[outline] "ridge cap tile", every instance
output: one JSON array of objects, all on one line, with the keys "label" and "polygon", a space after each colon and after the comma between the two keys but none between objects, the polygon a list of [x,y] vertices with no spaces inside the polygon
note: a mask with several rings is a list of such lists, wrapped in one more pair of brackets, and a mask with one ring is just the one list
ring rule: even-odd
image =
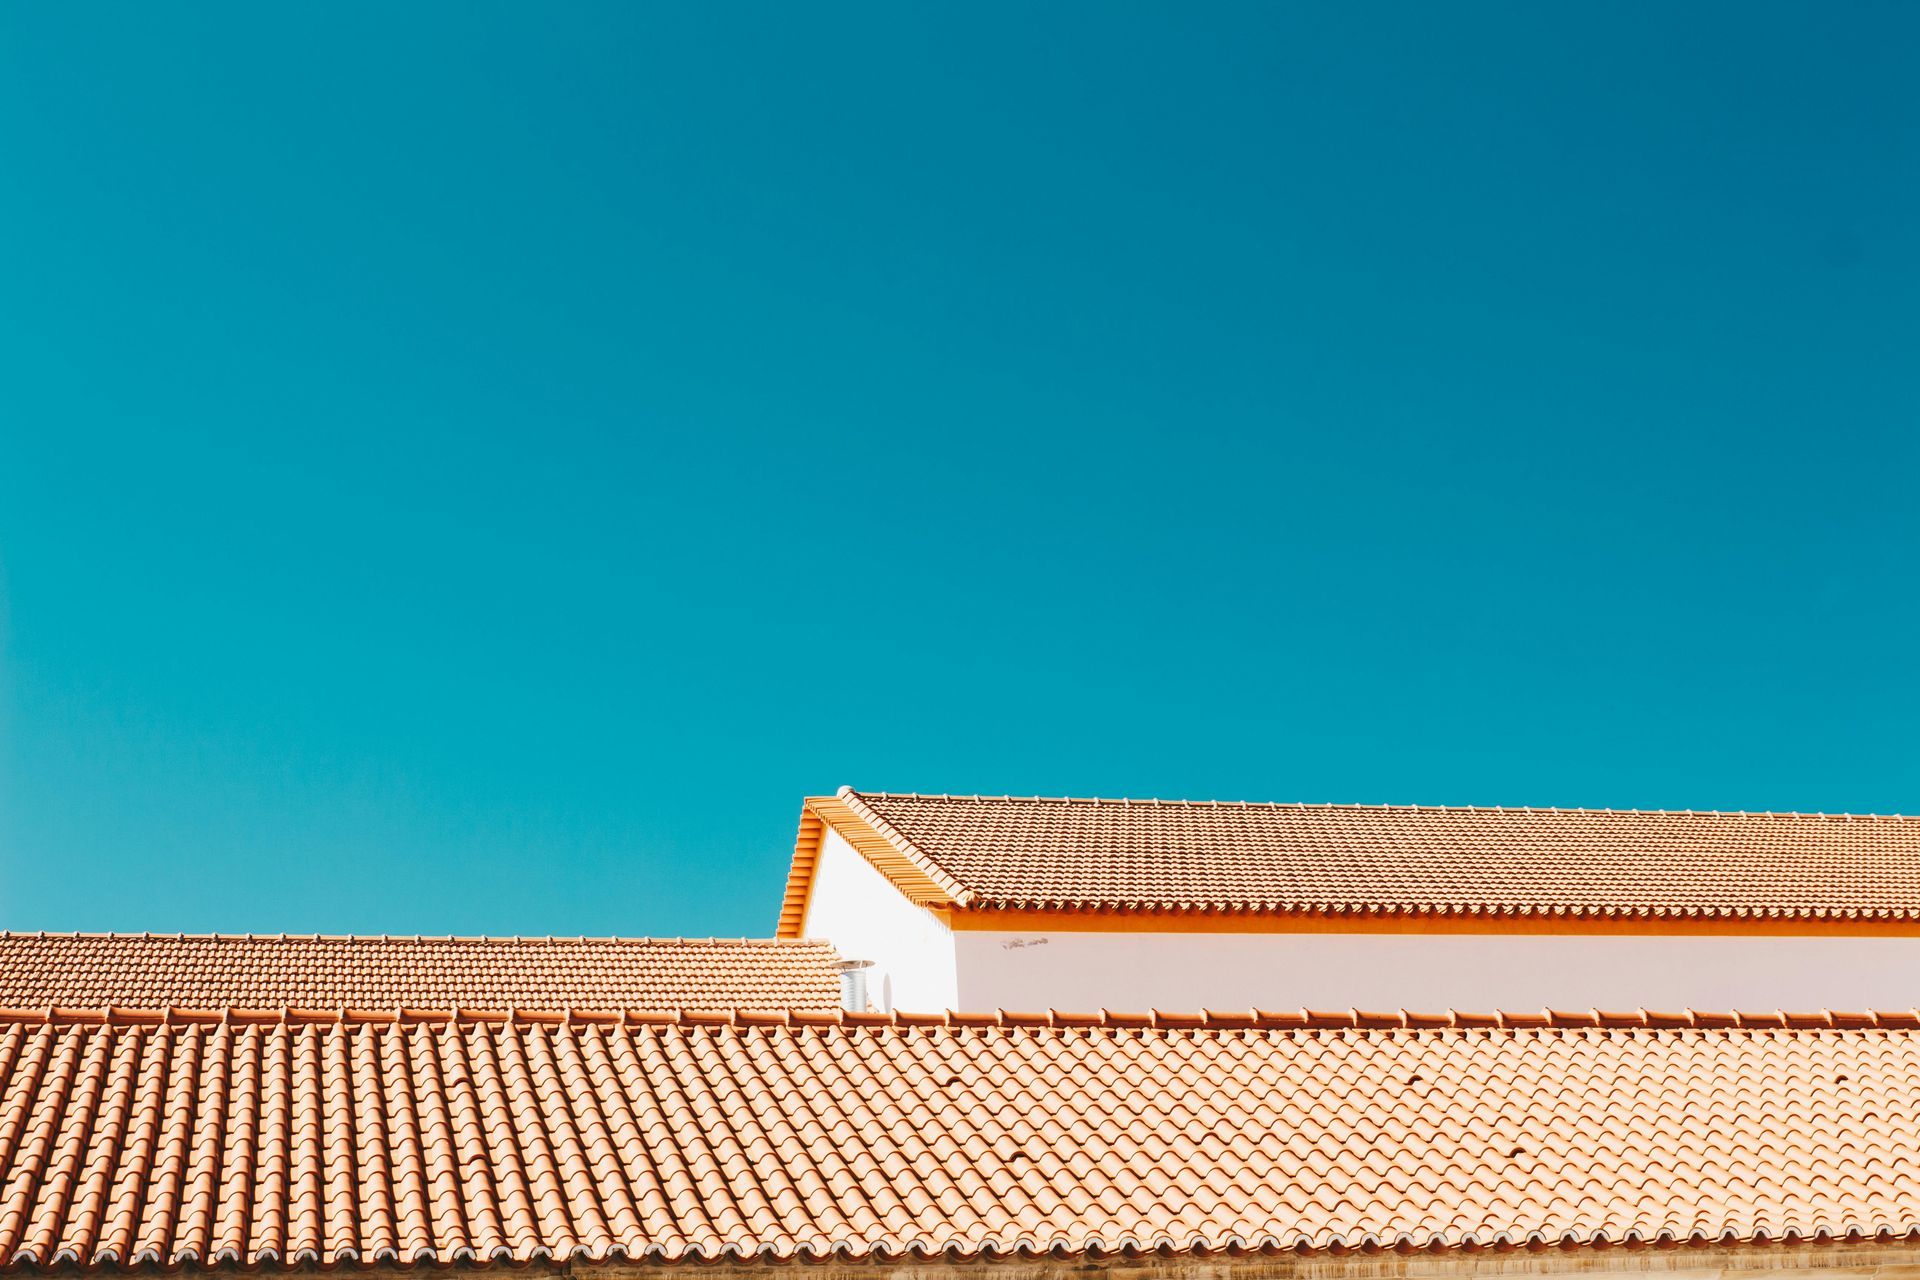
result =
[{"label": "ridge cap tile", "polygon": [[1543,1010],[1441,1011],[1147,1009],[1135,1012],[1102,1009],[1085,1013],[1053,1009],[933,1012],[741,1007],[456,1006],[443,1008],[399,1006],[384,1008],[219,1005],[150,1007],[118,1004],[96,1007],[0,1006],[0,1025],[152,1026],[175,1022],[246,1025],[483,1024],[517,1027],[636,1025],[679,1027],[898,1029],[992,1028],[1018,1034],[1077,1029],[1155,1029],[1175,1032],[1336,1030],[1452,1033],[1486,1028],[1553,1031],[1602,1029],[1705,1034],[1725,1030],[1777,1030],[1804,1032],[1920,1031],[1920,1008],[1798,1011]]},{"label": "ridge cap tile", "polygon": [[835,796],[886,800],[1053,805],[1092,805],[1315,810],[1348,810],[1365,813],[1380,812],[1491,813],[1775,818],[1835,821],[1880,820],[1920,821],[1920,813],[1873,811],[1758,810],[1544,805],[1443,804],[1404,802],[1309,801],[1018,794],[1001,795],[868,791],[842,786]]}]

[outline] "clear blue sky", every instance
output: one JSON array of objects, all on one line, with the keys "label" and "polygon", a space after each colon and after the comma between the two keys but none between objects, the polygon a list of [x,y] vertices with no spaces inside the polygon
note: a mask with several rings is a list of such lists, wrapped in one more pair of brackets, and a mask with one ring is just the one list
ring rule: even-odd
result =
[{"label": "clear blue sky", "polygon": [[836,787],[1347,801],[1902,811],[1919,810],[1920,102],[1916,5],[499,5],[459,4],[11,5],[0,8],[0,924],[16,928],[733,934],[770,930],[801,796]]}]

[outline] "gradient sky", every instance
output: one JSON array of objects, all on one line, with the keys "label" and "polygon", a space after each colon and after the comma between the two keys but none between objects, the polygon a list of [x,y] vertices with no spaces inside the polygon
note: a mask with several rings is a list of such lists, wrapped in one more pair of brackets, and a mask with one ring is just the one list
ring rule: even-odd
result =
[{"label": "gradient sky", "polygon": [[1920,161],[1920,6],[1412,4],[10,4],[0,23],[0,927],[243,931],[762,934],[771,930],[801,796],[837,787],[1332,801],[1919,811]]}]

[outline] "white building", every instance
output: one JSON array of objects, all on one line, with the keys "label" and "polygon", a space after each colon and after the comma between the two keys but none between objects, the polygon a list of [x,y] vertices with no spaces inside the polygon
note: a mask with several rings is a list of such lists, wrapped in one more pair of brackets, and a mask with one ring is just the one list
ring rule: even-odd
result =
[{"label": "white building", "polygon": [[847,959],[868,961],[866,999],[882,1010],[1401,1009],[1905,1010],[1920,1004],[1920,818],[1890,816],[1353,806],[927,796],[842,791],[805,801],[779,936],[825,938]]}]

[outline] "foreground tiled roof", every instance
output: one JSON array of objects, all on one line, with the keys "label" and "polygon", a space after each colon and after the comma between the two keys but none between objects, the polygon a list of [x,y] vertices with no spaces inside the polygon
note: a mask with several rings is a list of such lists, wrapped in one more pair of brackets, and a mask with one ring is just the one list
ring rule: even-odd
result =
[{"label": "foreground tiled roof", "polygon": [[[1521,915],[1688,918],[1920,919],[1920,817],[1803,814],[1364,806],[933,796],[843,791],[808,802],[808,815],[840,830],[919,901],[981,910],[998,908],[1354,914]],[[805,889],[807,835],[805,822],[781,932],[794,934]]]},{"label": "foreground tiled roof", "polygon": [[186,1006],[412,1008],[674,1008],[831,1009],[840,1003],[836,956],[826,942],[703,939],[485,938],[0,933],[0,1005],[18,1007]]},{"label": "foreground tiled roof", "polygon": [[1729,1019],[1581,1016],[1439,1021],[1358,1015],[890,1020],[847,1015],[400,1017],[240,1013],[0,1014],[0,1267],[234,1263],[272,1268],[321,1263],[1007,1255],[1488,1247],[1920,1237],[1920,1015]]}]

